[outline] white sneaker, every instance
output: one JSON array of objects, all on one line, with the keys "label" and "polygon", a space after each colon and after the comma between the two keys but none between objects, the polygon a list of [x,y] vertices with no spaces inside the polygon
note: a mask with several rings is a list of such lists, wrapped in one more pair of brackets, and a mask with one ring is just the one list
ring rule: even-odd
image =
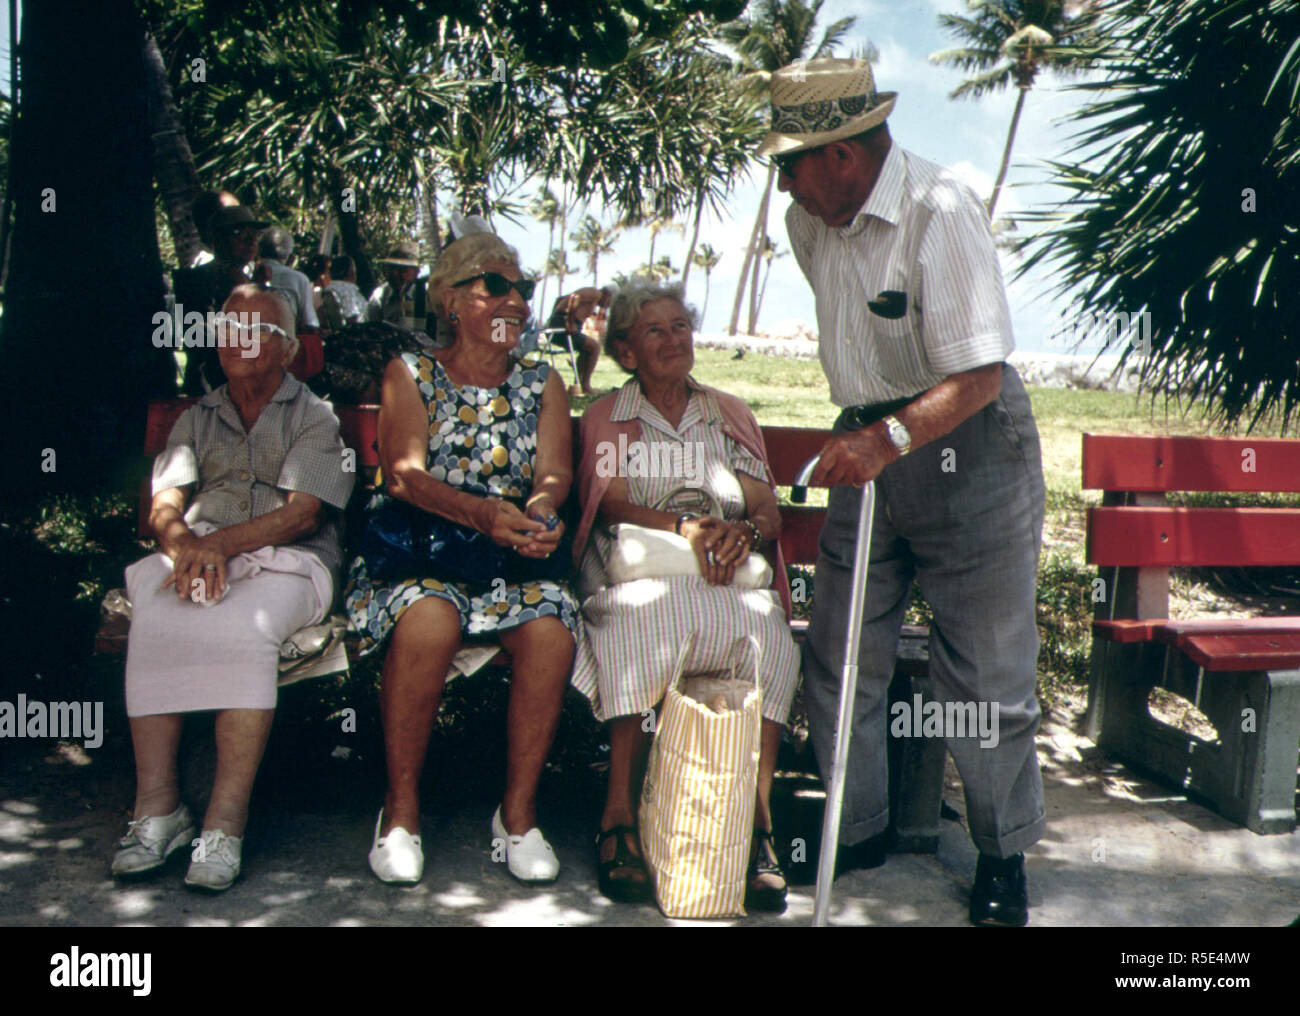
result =
[{"label": "white sneaker", "polygon": [[196,835],[196,826],[186,806],[182,802],[171,814],[164,816],[151,816],[129,822],[126,835],[119,841],[119,848],[112,862],[111,871],[114,876],[138,875],[162,867],[170,854],[183,847],[188,846]]},{"label": "white sneaker", "polygon": [[501,818],[500,805],[492,817],[491,824],[494,848],[498,839],[503,840],[505,844],[509,871],[519,881],[529,884],[543,884],[554,882],[558,876],[560,866],[555,853],[538,828],[534,827],[521,836],[507,834]]},{"label": "white sneaker", "polygon": [[369,864],[372,871],[381,881],[391,884],[416,884],[422,879],[424,861],[420,836],[412,834],[400,826],[394,826],[384,838],[379,835],[382,827],[383,813],[382,807],[376,825],[372,847],[369,853]]},{"label": "white sneaker", "polygon": [[188,886],[214,892],[224,891],[234,883],[240,874],[242,839],[226,835],[222,830],[203,830],[201,841],[194,849],[191,862],[184,883]]}]

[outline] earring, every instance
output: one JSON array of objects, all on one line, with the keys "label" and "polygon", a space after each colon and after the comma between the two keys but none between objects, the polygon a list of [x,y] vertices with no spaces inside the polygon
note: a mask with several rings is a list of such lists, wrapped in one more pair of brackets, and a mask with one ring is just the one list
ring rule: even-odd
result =
[{"label": "earring", "polygon": [[451,324],[455,324],[458,323],[459,319],[458,315],[453,311],[448,313],[448,319]]}]

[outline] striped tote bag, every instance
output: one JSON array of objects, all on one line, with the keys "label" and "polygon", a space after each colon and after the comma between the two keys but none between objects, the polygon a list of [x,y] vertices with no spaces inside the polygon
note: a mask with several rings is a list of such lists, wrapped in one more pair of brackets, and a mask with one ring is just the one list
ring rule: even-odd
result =
[{"label": "striped tote bag", "polygon": [[752,637],[741,638],[731,649],[727,672],[713,676],[729,680],[712,683],[713,693],[724,685],[730,686],[728,694],[709,694],[705,703],[683,694],[684,669],[695,643],[694,635],[683,644],[662,705],[642,792],[639,834],[661,911],[668,917],[710,918],[744,916],[745,880],[753,828],[761,723],[761,688],[757,679],[758,647]]}]

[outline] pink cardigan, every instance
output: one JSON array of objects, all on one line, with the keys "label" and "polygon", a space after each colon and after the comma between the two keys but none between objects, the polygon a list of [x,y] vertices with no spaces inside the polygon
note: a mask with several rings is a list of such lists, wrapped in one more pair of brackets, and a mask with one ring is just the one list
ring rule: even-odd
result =
[{"label": "pink cardigan", "polygon": [[[595,401],[588,407],[580,421],[579,435],[578,492],[583,513],[574,540],[574,562],[579,564],[591,533],[599,506],[612,478],[599,475],[596,468],[598,448],[606,441],[617,444],[620,433],[630,442],[641,439],[640,420],[615,421],[610,418],[619,392],[614,392]],[[764,463],[767,481],[775,496],[776,487],[760,429],[749,407],[740,399],[717,389],[700,385],[705,397],[711,400],[722,420],[723,431]],[[783,556],[778,542],[774,542],[765,553],[774,570],[774,584],[788,617],[792,612],[790,590]]]}]

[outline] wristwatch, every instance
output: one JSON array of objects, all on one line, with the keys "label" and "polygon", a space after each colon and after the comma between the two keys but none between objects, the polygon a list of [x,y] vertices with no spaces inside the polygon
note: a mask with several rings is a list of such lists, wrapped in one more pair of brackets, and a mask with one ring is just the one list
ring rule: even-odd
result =
[{"label": "wristwatch", "polygon": [[886,425],[888,440],[899,453],[900,457],[905,455],[910,451],[912,442],[910,431],[898,418],[892,415],[888,415],[882,418],[882,422]]},{"label": "wristwatch", "polygon": [[702,517],[698,512],[687,512],[678,516],[674,528],[677,535],[682,535],[682,525],[687,521],[698,519]]}]

